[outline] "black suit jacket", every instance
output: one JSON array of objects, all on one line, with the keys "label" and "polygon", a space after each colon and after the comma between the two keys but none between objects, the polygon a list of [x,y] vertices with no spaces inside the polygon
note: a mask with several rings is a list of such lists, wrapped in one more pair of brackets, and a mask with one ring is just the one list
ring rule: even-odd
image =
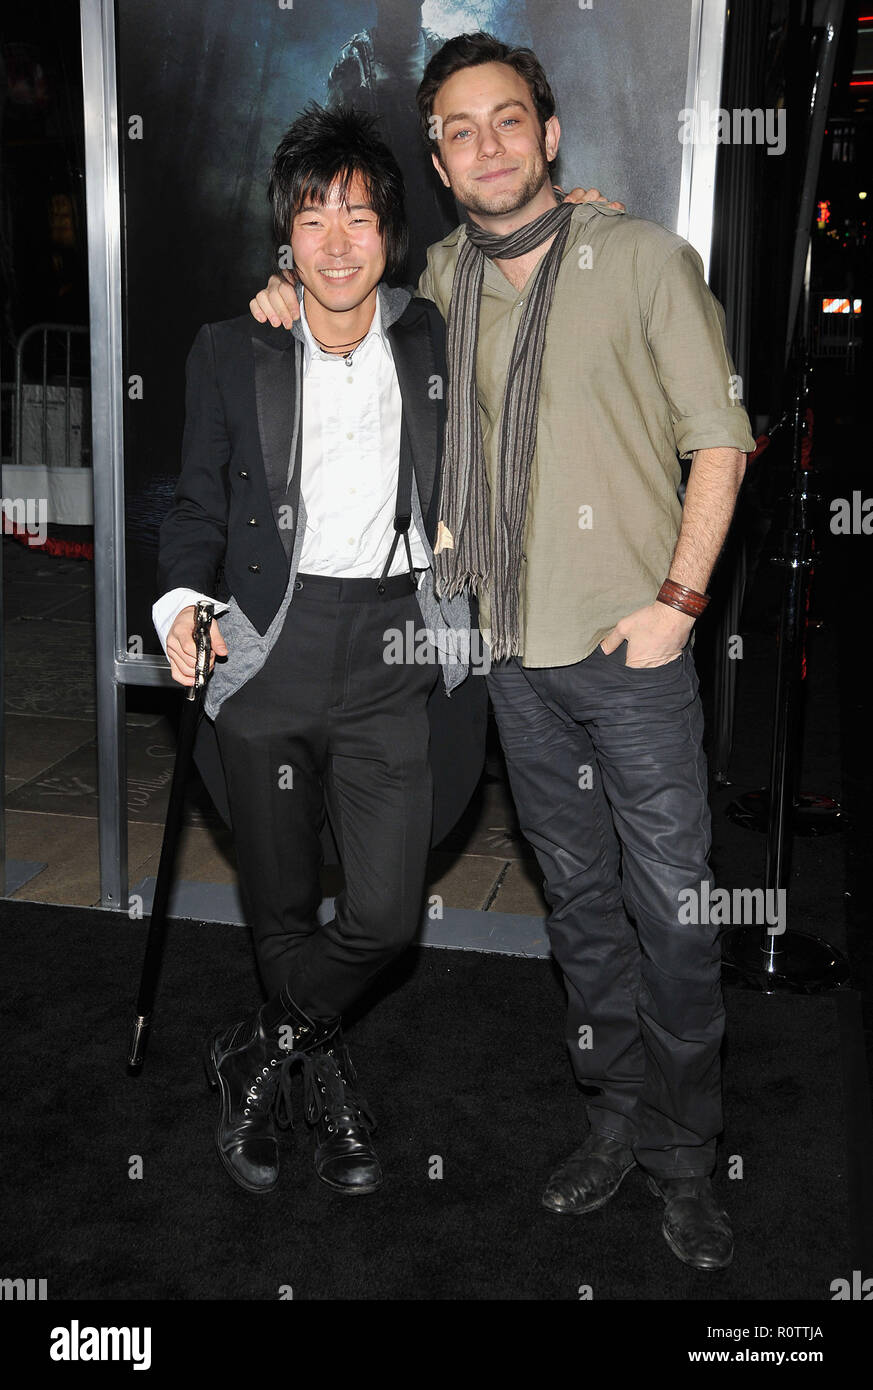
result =
[{"label": "black suit jacket", "polygon": [[[259,633],[265,633],[281,604],[288,583],[299,509],[302,428],[296,429],[297,449],[288,483],[294,425],[302,404],[296,400],[293,335],[285,329],[260,324],[247,316],[201,327],[188,358],[182,469],[172,508],[161,526],[158,571],[159,593],[183,586],[226,600],[231,594]],[[435,540],[445,408],[445,325],[432,302],[414,298],[387,331],[402,399],[401,449],[410,452],[426,531],[431,544]],[[448,698],[440,676],[429,701],[432,770],[434,775],[434,844],[444,837],[461,814],[478,782],[484,759],[487,699],[483,677],[473,674]],[[219,812],[231,821],[213,724],[205,718],[199,727],[195,753],[198,766]],[[326,854],[334,858],[333,845],[325,841]]]}]

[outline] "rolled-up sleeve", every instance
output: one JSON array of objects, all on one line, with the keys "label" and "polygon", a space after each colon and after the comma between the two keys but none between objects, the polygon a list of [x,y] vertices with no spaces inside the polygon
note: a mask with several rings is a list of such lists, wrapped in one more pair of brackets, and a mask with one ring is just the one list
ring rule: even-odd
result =
[{"label": "rolled-up sleeve", "polygon": [[687,242],[673,251],[657,272],[643,314],[646,335],[665,398],[669,405],[677,453],[685,459],[698,449],[730,446],[749,454],[756,446],[741,398],[743,389],[726,346],[724,311],[706,283],[699,255]]}]

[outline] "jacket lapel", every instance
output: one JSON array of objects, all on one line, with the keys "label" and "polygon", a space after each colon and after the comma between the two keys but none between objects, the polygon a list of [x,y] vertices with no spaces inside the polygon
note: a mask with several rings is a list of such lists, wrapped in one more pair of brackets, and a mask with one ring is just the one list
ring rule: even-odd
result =
[{"label": "jacket lapel", "polygon": [[[295,353],[302,351],[302,344],[291,338],[277,346],[264,340],[253,331],[252,339],[257,416],[261,450],[274,521],[278,519],[280,506],[290,504],[294,510],[292,514],[293,526],[277,526],[288,560],[292,555],[296,527],[300,477],[299,459],[302,442],[302,432],[295,376]],[[292,447],[295,455],[294,467],[289,479]]]},{"label": "jacket lapel", "polygon": [[436,369],[432,344],[424,315],[416,315],[411,323],[399,321],[388,328],[387,334],[392,350],[402,401],[401,449],[411,449],[413,468],[418,487],[422,513],[427,514],[433,490],[439,440],[439,420],[437,404],[430,394]]}]

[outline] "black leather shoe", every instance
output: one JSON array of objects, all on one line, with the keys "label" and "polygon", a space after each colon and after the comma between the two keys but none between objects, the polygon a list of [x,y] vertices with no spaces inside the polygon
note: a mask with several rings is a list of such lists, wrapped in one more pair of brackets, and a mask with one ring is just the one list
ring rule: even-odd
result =
[{"label": "black leather shoe", "polygon": [[728,1214],[717,1204],[709,1177],[664,1178],[648,1175],[648,1189],[666,1203],[662,1232],[673,1253],[686,1264],[701,1270],[715,1270],[727,1268],[733,1259],[733,1237]]},{"label": "black leather shoe", "polygon": [[592,1132],[585,1141],[550,1178],[543,1194],[542,1203],[547,1209],[560,1214],[583,1214],[602,1208],[617,1191],[624,1177],[636,1165],[632,1150],[620,1141]]},{"label": "black leather shoe", "polygon": [[307,1119],[316,1132],[315,1167],[318,1177],[334,1190],[350,1195],[370,1193],[378,1189],[383,1181],[381,1166],[370,1139],[370,1134],[376,1123],[365,1100],[352,1089],[357,1076],[344,1043],[337,1037],[328,1047],[314,1050],[303,1057]]},{"label": "black leather shoe", "polygon": [[251,1194],[273,1190],[278,1180],[279,1164],[276,1124],[285,1129],[292,1124],[289,1071],[299,1049],[323,1044],[338,1025],[317,1025],[287,999],[287,1011],[269,1028],[263,1022],[267,1004],[245,1019],[220,1028],[205,1040],[204,1059],[209,1085],[220,1090],[221,1102],[216,1133],[216,1145],[220,1161],[233,1179]]}]

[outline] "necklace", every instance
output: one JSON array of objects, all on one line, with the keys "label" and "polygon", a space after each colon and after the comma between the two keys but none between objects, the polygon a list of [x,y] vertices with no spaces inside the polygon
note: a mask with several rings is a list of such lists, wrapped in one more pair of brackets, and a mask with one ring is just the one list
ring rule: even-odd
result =
[{"label": "necklace", "polygon": [[[348,343],[331,345],[325,344],[313,334],[313,337],[317,344],[324,350],[335,354],[341,352],[346,366],[351,366],[354,351],[363,342],[367,335],[366,333],[358,339]],[[347,352],[341,351],[344,349],[351,349]]]}]

